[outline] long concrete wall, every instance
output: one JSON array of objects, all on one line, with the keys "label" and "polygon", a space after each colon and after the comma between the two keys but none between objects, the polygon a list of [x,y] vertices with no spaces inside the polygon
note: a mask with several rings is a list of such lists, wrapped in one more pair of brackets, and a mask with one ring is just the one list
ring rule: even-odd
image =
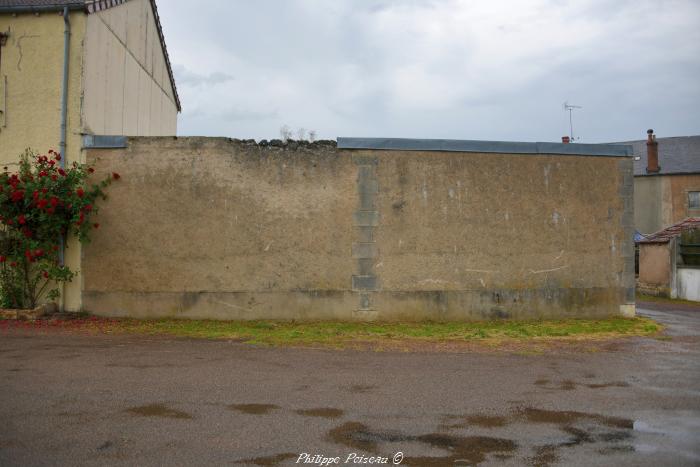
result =
[{"label": "long concrete wall", "polygon": [[517,319],[620,315],[634,303],[634,269],[632,195],[632,162],[631,158],[538,154],[338,149],[334,142],[267,145],[217,138],[129,138],[125,148],[88,150],[87,157],[100,173],[117,171],[123,179],[110,187],[99,221],[102,225],[83,254],[83,302],[85,310],[109,316],[323,320],[331,319],[436,320]]}]

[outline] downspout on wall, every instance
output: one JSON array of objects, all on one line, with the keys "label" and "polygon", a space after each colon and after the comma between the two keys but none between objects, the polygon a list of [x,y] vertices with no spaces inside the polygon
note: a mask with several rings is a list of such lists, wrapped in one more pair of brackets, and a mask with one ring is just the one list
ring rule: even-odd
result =
[{"label": "downspout on wall", "polygon": [[[66,154],[67,122],[67,101],[69,73],[70,29],[69,9],[66,5],[63,10],[64,26],[64,41],[62,91],[61,100],[61,114],[60,135],[59,152],[61,156],[59,163],[61,168],[65,168]],[[65,262],[65,241],[62,235],[59,240],[59,263],[62,267]],[[61,282],[61,291],[59,307],[60,311],[64,311],[65,298],[65,282]]]},{"label": "downspout on wall", "polygon": [[67,129],[67,98],[68,90],[69,68],[70,34],[70,26],[69,11],[68,7],[64,7],[63,11],[64,25],[64,41],[63,64],[63,74],[61,102],[61,115],[60,138],[59,151],[61,155],[60,164],[61,168],[65,168],[66,139]]}]

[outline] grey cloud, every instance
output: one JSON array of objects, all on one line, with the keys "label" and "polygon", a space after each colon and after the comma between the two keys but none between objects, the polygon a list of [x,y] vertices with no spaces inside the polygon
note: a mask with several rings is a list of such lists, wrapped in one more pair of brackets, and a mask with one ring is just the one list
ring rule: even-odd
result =
[{"label": "grey cloud", "polygon": [[183,65],[177,64],[173,66],[173,71],[175,75],[177,84],[184,86],[216,85],[234,80],[234,76],[220,71],[216,71],[206,75],[197,73],[189,70]]},{"label": "grey cloud", "polygon": [[[188,0],[169,0],[159,5],[172,60],[177,63],[176,76],[185,111],[179,121],[180,133],[262,138],[275,137],[284,123],[318,129],[320,138],[352,135],[522,140],[557,140],[568,131],[568,120],[560,105],[565,100],[584,106],[575,115],[575,130],[585,142],[621,141],[643,137],[646,128],[655,127],[659,136],[700,134],[700,86],[696,85],[700,70],[700,3],[693,0],[674,0],[662,3],[650,0],[525,0],[521,2],[498,2],[451,0],[271,0],[263,2],[211,0],[204,6]],[[188,35],[174,33],[187,29]]]}]

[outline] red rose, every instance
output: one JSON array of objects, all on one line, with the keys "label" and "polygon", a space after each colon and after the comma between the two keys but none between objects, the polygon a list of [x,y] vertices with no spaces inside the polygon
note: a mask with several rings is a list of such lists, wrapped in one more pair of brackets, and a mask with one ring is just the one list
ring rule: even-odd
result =
[{"label": "red rose", "polygon": [[92,210],[92,206],[93,205],[89,204],[87,205],[83,208],[85,212],[90,212]]},{"label": "red rose", "polygon": [[90,167],[87,169],[89,173],[94,173],[94,168]]},{"label": "red rose", "polygon": [[50,199],[50,203],[52,207],[56,207],[59,203],[59,202],[58,198],[54,197],[51,197]]},{"label": "red rose", "polygon": [[84,190],[82,188],[78,188],[76,191],[76,195],[81,198],[84,196]]},{"label": "red rose", "polygon": [[56,153],[55,158],[56,161],[60,161],[61,159],[61,155],[58,153]]},{"label": "red rose", "polygon": [[4,256],[0,256],[0,263],[2,263],[6,262],[6,259],[8,259]]},{"label": "red rose", "polygon": [[43,256],[44,253],[42,249],[38,249],[34,251],[34,255],[35,257],[39,257]]},{"label": "red rose", "polygon": [[47,188],[42,188],[41,192],[45,194],[49,191],[48,190]]},{"label": "red rose", "polygon": [[40,199],[37,203],[37,207],[40,209],[44,209],[47,206],[48,202],[46,199]]},{"label": "red rose", "polygon": [[55,161],[54,160],[50,160],[49,162],[48,160],[48,164],[51,166],[54,166],[55,165]]},{"label": "red rose", "polygon": [[26,219],[24,215],[19,215],[18,218],[18,222],[21,226],[22,225],[26,224]]},{"label": "red rose", "polygon": [[121,177],[118,173],[114,172],[113,174],[112,172],[112,176],[114,180],[117,180],[121,178]]},{"label": "red rose", "polygon": [[47,279],[49,278],[49,275],[47,271],[43,271],[43,277]]},{"label": "red rose", "polygon": [[17,263],[13,261],[13,262],[10,263],[11,268],[12,267],[16,267],[17,265]]},{"label": "red rose", "polygon": [[13,202],[18,202],[24,199],[24,192],[20,190],[19,190],[12,193],[11,198]]},{"label": "red rose", "polygon": [[93,227],[96,229],[98,229],[100,225],[99,223],[94,223]]},{"label": "red rose", "polygon": [[55,181],[59,178],[55,175],[52,175],[51,178],[54,182]]},{"label": "red rose", "polygon": [[38,177],[45,177],[49,174],[44,170],[40,171],[38,175],[40,176]]},{"label": "red rose", "polygon": [[61,176],[66,176],[66,173],[64,169],[60,168],[59,167],[58,172]]},{"label": "red rose", "polygon": [[53,207],[46,209],[47,214],[51,215],[52,214],[55,212],[55,208]]}]

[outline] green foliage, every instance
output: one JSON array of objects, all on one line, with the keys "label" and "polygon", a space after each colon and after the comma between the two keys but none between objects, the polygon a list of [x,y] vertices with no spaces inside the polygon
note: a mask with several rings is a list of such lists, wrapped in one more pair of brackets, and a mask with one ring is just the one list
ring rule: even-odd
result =
[{"label": "green foliage", "polygon": [[28,150],[21,156],[18,173],[9,173],[6,166],[0,178],[0,306],[10,308],[34,308],[42,297],[52,301],[59,296],[58,284],[72,280],[75,273],[60,262],[63,239],[73,234],[82,242],[87,242],[91,231],[100,225],[90,222],[91,216],[97,213],[96,202],[98,198],[105,199],[104,188],[120,175],[113,174],[96,184],[88,184],[88,177],[95,171],[86,165],[74,163],[69,167],[61,167],[61,155],[53,151],[46,155],[38,155]]}]

